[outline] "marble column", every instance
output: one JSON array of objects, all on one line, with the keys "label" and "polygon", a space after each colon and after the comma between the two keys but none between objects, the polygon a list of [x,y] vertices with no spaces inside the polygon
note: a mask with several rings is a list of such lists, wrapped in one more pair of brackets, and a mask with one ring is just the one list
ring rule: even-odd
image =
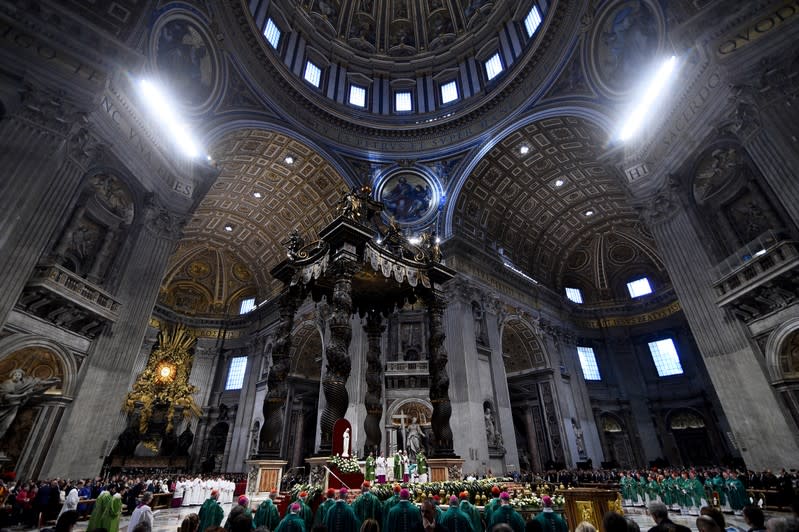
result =
[{"label": "marble column", "polygon": [[453,433],[450,424],[452,409],[449,396],[448,355],[444,344],[445,336],[443,322],[444,311],[446,306],[443,294],[433,289],[433,293],[426,300],[429,329],[428,350],[429,355],[430,397],[433,408],[431,423],[433,431],[432,458],[447,457],[454,457]]},{"label": "marble column", "polygon": [[[717,394],[748,467],[754,469],[782,467],[786,456],[799,456],[796,435],[766,377],[760,358],[743,323],[715,304],[716,295],[712,285],[714,264],[700,235],[697,217],[682,203],[676,186],[670,183],[665,186],[643,212],[651,229],[667,268],[671,280],[683,308]],[[763,444],[763,434],[768,434],[768,445]]]},{"label": "marble column", "polygon": [[536,434],[531,410],[532,406],[526,404],[523,408],[522,421],[523,419],[525,433],[531,456],[531,467],[533,471],[540,472],[544,470],[543,465],[538,447],[538,440]]},{"label": "marble column", "polygon": [[321,434],[320,451],[323,453],[332,451],[333,426],[337,420],[345,417],[349,404],[349,395],[346,387],[352,365],[349,349],[352,336],[352,278],[357,269],[356,263],[340,258],[333,266],[335,281],[332,298],[332,313],[329,321],[330,335],[326,350],[327,367],[322,386],[326,404],[320,420],[320,430]]},{"label": "marble column", "polygon": [[3,284],[0,293],[0,328],[4,325],[10,312],[20,295],[37,262],[46,251],[53,234],[59,229],[77,196],[78,187],[89,163],[98,151],[98,144],[89,132],[85,116],[76,105],[51,92],[31,89],[26,92],[19,107],[0,121],[0,140],[4,148],[0,154],[0,166],[3,170],[3,177],[0,181],[0,278]]},{"label": "marble column", "polygon": [[155,204],[146,207],[143,223],[130,236],[134,239],[129,258],[120,274],[115,295],[122,303],[119,318],[110,329],[96,339],[79,375],[78,394],[66,413],[59,429],[59,445],[49,454],[42,473],[43,477],[83,478],[93,476],[100,470],[104,457],[103,440],[118,436],[111,433],[129,388],[119,385],[127,382],[140,351],[151,313],[156,301],[161,280],[185,219]]},{"label": "marble column", "polygon": [[368,343],[366,378],[367,389],[364,401],[367,413],[364,423],[364,430],[366,434],[366,441],[363,456],[368,456],[368,452],[373,452],[378,456],[382,438],[381,422],[383,411],[382,397],[383,381],[383,365],[381,359],[381,340],[382,334],[385,329],[379,312],[371,312],[367,317],[366,331]]},{"label": "marble column", "polygon": [[272,365],[269,370],[267,381],[267,395],[263,405],[263,416],[264,420],[259,440],[259,456],[264,458],[281,459],[283,439],[286,427],[287,411],[286,399],[288,391],[286,381],[290,368],[290,352],[292,340],[291,333],[293,326],[295,313],[300,302],[300,289],[297,285],[287,288],[281,296],[279,303],[279,322],[275,335],[275,342],[272,352]]}]

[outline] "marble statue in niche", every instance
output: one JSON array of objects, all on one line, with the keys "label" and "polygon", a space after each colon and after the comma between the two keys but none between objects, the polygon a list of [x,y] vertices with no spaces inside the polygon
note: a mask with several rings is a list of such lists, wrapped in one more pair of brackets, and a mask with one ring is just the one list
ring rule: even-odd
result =
[{"label": "marble statue in niche", "polygon": [[4,436],[16,417],[19,409],[33,397],[42,394],[48,389],[60,382],[60,378],[51,378],[41,379],[34,376],[28,376],[24,370],[18,368],[11,371],[9,378],[0,384],[0,439]]}]

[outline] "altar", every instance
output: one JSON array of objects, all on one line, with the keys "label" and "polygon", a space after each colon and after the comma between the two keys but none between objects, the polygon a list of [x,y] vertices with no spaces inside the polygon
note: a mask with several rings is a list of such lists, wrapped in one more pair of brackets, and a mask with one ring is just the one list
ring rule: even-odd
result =
[{"label": "altar", "polygon": [[266,498],[269,493],[274,490],[279,491],[282,482],[283,470],[287,462],[283,460],[246,460],[248,470],[247,485],[247,494],[251,500],[257,500]]}]

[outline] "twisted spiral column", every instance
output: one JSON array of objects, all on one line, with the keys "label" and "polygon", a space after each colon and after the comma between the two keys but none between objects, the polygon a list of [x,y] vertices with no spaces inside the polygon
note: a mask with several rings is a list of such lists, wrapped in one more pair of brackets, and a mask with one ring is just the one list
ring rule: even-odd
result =
[{"label": "twisted spiral column", "polygon": [[294,318],[300,299],[297,287],[292,287],[282,295],[279,304],[279,322],[276,332],[276,339],[272,352],[272,364],[269,371],[267,381],[267,395],[264,401],[263,408],[264,423],[260,433],[259,444],[259,455],[272,458],[280,458],[281,452],[287,393],[286,379],[289,373],[290,365],[291,332],[293,327]]},{"label": "twisted spiral column", "polygon": [[431,423],[433,431],[433,457],[444,457],[455,456],[450,419],[452,411],[449,395],[449,378],[447,372],[448,355],[443,345],[445,337],[443,323],[443,315],[446,304],[441,294],[435,293],[427,299],[427,311],[430,335],[428,340],[430,387],[430,397],[433,408]]},{"label": "twisted spiral column", "polygon": [[367,389],[365,399],[367,415],[364,421],[364,427],[367,438],[364,453],[366,457],[370,451],[378,455],[382,437],[382,432],[380,426],[382,415],[382,403],[381,399],[383,382],[383,367],[381,361],[380,342],[382,333],[386,328],[381,322],[381,315],[377,312],[370,312],[367,318],[366,330],[368,342],[366,378]]},{"label": "twisted spiral column", "polygon": [[329,452],[332,448],[332,434],[335,421],[345,416],[349,401],[346,383],[351,371],[351,359],[349,355],[349,347],[352,336],[352,329],[350,320],[352,313],[352,278],[357,268],[353,262],[341,260],[334,264],[335,283],[332,298],[332,312],[330,320],[330,336],[326,352],[327,367],[322,386],[326,402],[320,421],[321,440],[320,445],[320,453]]}]

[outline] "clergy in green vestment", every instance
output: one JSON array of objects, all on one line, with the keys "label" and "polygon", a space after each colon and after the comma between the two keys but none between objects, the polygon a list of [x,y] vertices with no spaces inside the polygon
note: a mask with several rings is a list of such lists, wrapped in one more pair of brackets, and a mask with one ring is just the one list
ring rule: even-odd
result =
[{"label": "clergy in green vestment", "polygon": [[427,482],[427,473],[428,469],[427,466],[427,462],[425,454],[420,450],[416,456],[416,465],[417,463],[416,472],[420,476],[419,481],[421,482]]},{"label": "clergy in green vestment", "polygon": [[[500,504],[492,510],[490,519],[487,525],[487,529],[491,530],[497,525],[503,523],[508,525],[512,528],[514,532],[525,532],[525,522],[521,515],[513,509],[509,501],[511,496],[506,492],[502,492],[499,498]],[[545,529],[544,532],[562,532],[560,531],[550,531]]]},{"label": "clergy in green vestment", "polygon": [[206,528],[219,526],[224,516],[224,511],[218,501],[219,494],[218,490],[212,490],[210,496],[202,505],[199,511],[199,523],[198,532],[203,532]]},{"label": "clergy in green vestment", "polygon": [[299,515],[301,511],[301,506],[298,502],[294,502],[289,506],[287,514],[279,524],[275,532],[306,532],[305,523],[301,516]]},{"label": "clergy in green vestment", "polygon": [[698,509],[705,505],[702,500],[707,498],[706,497],[705,487],[700,480],[696,478],[696,473],[693,471],[689,471],[689,491],[692,503],[692,508]]},{"label": "clergy in green vestment", "polygon": [[500,498],[501,491],[498,486],[494,485],[491,489],[491,492],[493,497],[484,507],[483,513],[485,522],[488,523],[490,522],[491,514],[494,509],[499,507],[500,503],[499,496]]},{"label": "clergy in green vestment", "polygon": [[118,532],[123,502],[120,494],[110,495],[109,491],[103,491],[97,499],[88,523],[87,530],[89,532],[96,529],[105,529],[111,532]]},{"label": "clergy in green vestment", "polygon": [[326,513],[335,503],[335,489],[329,488],[326,492],[326,500],[321,504],[319,506],[314,517],[314,526],[325,524]]},{"label": "clergy in green vestment", "polygon": [[724,506],[727,504],[726,491],[726,484],[724,478],[722,478],[721,474],[717,473],[711,481],[712,490],[716,492],[718,496],[718,503],[720,506]]},{"label": "clergy in green vestment", "polygon": [[[417,507],[409,501],[410,495],[408,489],[401,489],[399,497],[399,502],[392,507],[388,514],[385,524],[384,530],[394,532],[407,532],[422,529],[422,515]],[[428,506],[431,514],[430,519],[435,519],[435,514],[432,506],[432,502],[428,499],[424,504]]]},{"label": "clergy in green vestment", "polygon": [[375,472],[376,468],[376,461],[372,452],[371,451],[365,461],[365,472],[364,476],[365,480],[370,482],[374,482],[376,478]]},{"label": "clergy in green vestment", "polygon": [[742,482],[738,478],[737,473],[730,473],[726,481],[726,484],[729,502],[730,506],[736,515],[742,515],[742,509],[747,504],[746,495],[746,490]]},{"label": "clergy in green vestment", "polygon": [[271,499],[271,493],[259,506],[256,512],[254,520],[254,525],[256,528],[264,526],[270,530],[275,530],[280,521],[279,511],[274,503]]},{"label": "clergy in green vestment", "polygon": [[472,524],[472,527],[475,532],[483,532],[483,525],[479,511],[469,500],[469,494],[466,490],[459,494],[460,499],[460,503],[459,507],[462,512],[468,516]]},{"label": "clergy in green vestment", "polygon": [[[301,491],[298,495],[298,497],[295,502],[300,505],[300,512],[298,514],[304,523],[306,531],[311,531],[313,527],[313,513],[312,511],[306,502],[308,493],[305,491]],[[291,508],[290,504],[286,509],[285,516],[289,515]]]},{"label": "clergy in green vestment", "polygon": [[534,519],[540,523],[543,532],[569,532],[568,526],[562,517],[558,515],[553,511],[551,498],[545,495],[542,499],[543,509]]},{"label": "clergy in green vestment", "polygon": [[362,523],[371,518],[375,520],[381,524],[383,519],[382,510],[382,505],[380,501],[370,490],[371,486],[369,482],[365,481],[362,485],[361,494],[352,504],[352,508],[357,518]]},{"label": "clergy in green vestment", "polygon": [[403,461],[402,456],[398,450],[393,457],[393,474],[395,482],[401,482],[403,477]]},{"label": "clergy in green vestment", "polygon": [[334,505],[328,509],[325,515],[325,523],[327,530],[333,532],[359,532],[362,523],[358,519],[347,501],[347,496],[348,492],[347,488],[343,487],[339,490],[339,496]]},{"label": "clergy in green vestment", "polygon": [[470,518],[460,510],[458,497],[454,495],[450,497],[449,507],[442,517],[441,521],[441,525],[449,531],[447,532],[475,532]]},{"label": "clergy in green vestment", "polygon": [[246,496],[242,495],[238,499],[238,504],[232,508],[224,525],[224,528],[229,531],[233,531],[233,524],[238,517],[242,515],[248,517],[254,529],[255,525],[251,509],[249,507],[249,500]]},{"label": "clergy in green vestment", "polygon": [[383,515],[383,519],[380,526],[384,526],[387,521],[388,515],[390,511],[395,505],[399,503],[400,499],[401,486],[398,484],[393,485],[393,495],[383,502],[382,507]]}]

